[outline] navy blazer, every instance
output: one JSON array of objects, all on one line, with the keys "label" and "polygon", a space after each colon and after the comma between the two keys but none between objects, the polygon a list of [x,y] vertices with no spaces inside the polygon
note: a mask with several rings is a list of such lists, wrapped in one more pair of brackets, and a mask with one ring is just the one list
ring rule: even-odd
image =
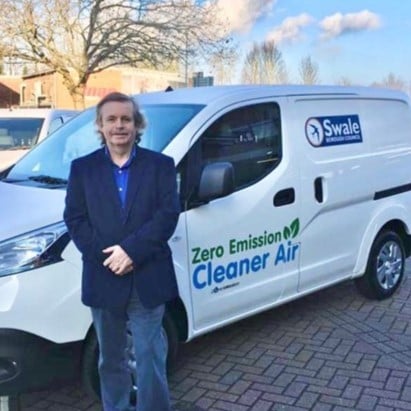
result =
[{"label": "navy blazer", "polygon": [[[130,166],[125,206],[122,206],[115,180],[111,161],[102,148],[86,156],[76,159],[72,162],[67,190],[64,217],[70,236],[81,253],[83,262],[82,291],[82,301],[86,306],[114,309],[125,309],[135,280],[141,303],[148,308],[152,308],[176,297],[178,293],[173,262],[168,242],[176,227],[180,210],[176,184],[176,172],[173,158],[137,146],[136,155]],[[116,275],[109,269],[103,266],[103,261],[109,256],[102,252],[103,248],[119,244],[132,260],[134,267],[133,272],[120,276]]]}]

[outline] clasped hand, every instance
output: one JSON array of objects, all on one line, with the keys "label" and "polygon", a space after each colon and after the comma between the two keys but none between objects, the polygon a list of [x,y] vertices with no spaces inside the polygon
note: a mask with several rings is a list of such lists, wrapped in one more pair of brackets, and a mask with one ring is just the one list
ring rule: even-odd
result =
[{"label": "clasped hand", "polygon": [[133,262],[124,250],[118,245],[113,245],[115,246],[108,247],[102,250],[104,254],[109,254],[109,256],[104,260],[103,265],[111,270],[115,274],[120,276],[128,273],[133,270]]}]

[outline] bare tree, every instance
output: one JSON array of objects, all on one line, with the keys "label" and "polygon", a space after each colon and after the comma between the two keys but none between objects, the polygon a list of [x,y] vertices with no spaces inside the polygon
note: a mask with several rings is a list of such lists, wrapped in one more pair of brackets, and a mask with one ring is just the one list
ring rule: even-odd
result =
[{"label": "bare tree", "polygon": [[84,90],[90,75],[113,66],[128,65],[149,64],[153,67],[163,68],[166,63],[174,62],[186,57],[188,49],[204,54],[217,52],[227,47],[228,39],[223,22],[219,19],[217,0],[205,2],[198,0],[9,0],[0,0],[2,36],[1,42],[7,56],[29,63],[43,64],[61,75],[76,107],[84,107]]},{"label": "bare tree", "polygon": [[211,67],[211,71],[215,79],[215,83],[220,85],[227,84],[231,84],[234,77],[234,72],[233,68],[236,66],[239,56],[238,51],[234,48],[230,48],[218,53],[216,53],[210,56],[209,63]]},{"label": "bare tree", "polygon": [[281,52],[276,46],[274,41],[267,41],[260,44],[254,43],[251,50],[246,55],[242,70],[242,82],[250,84],[281,84],[287,82],[288,78]]},{"label": "bare tree", "polygon": [[337,84],[340,85],[345,86],[349,86],[353,85],[353,84],[352,80],[348,77],[346,76],[342,76],[337,80]]},{"label": "bare tree", "polygon": [[372,86],[389,88],[403,91],[408,92],[409,90],[409,86],[406,81],[404,81],[401,77],[394,74],[394,73],[390,73],[380,82],[376,82],[372,83]]},{"label": "bare tree", "polygon": [[308,56],[301,59],[299,67],[299,73],[303,84],[313,85],[319,83],[318,70],[319,72],[318,65],[318,64],[314,62],[311,58],[311,56]]}]

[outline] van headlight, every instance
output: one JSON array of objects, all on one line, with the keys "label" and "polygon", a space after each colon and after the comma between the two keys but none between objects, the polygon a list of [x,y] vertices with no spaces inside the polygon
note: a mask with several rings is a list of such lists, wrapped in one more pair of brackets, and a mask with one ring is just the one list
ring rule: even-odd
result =
[{"label": "van headlight", "polygon": [[64,222],[60,222],[18,236],[4,241],[0,242],[0,277],[18,273],[61,261],[61,254],[70,239]]}]

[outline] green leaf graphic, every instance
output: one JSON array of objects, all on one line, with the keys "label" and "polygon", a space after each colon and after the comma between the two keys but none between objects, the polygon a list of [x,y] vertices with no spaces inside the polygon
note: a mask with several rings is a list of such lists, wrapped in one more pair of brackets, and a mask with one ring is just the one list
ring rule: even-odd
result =
[{"label": "green leaf graphic", "polygon": [[297,217],[290,225],[291,232],[292,238],[294,238],[298,235],[299,231],[299,220]]},{"label": "green leaf graphic", "polygon": [[291,232],[289,227],[287,226],[285,226],[283,232],[284,239],[286,240],[291,236]]}]

